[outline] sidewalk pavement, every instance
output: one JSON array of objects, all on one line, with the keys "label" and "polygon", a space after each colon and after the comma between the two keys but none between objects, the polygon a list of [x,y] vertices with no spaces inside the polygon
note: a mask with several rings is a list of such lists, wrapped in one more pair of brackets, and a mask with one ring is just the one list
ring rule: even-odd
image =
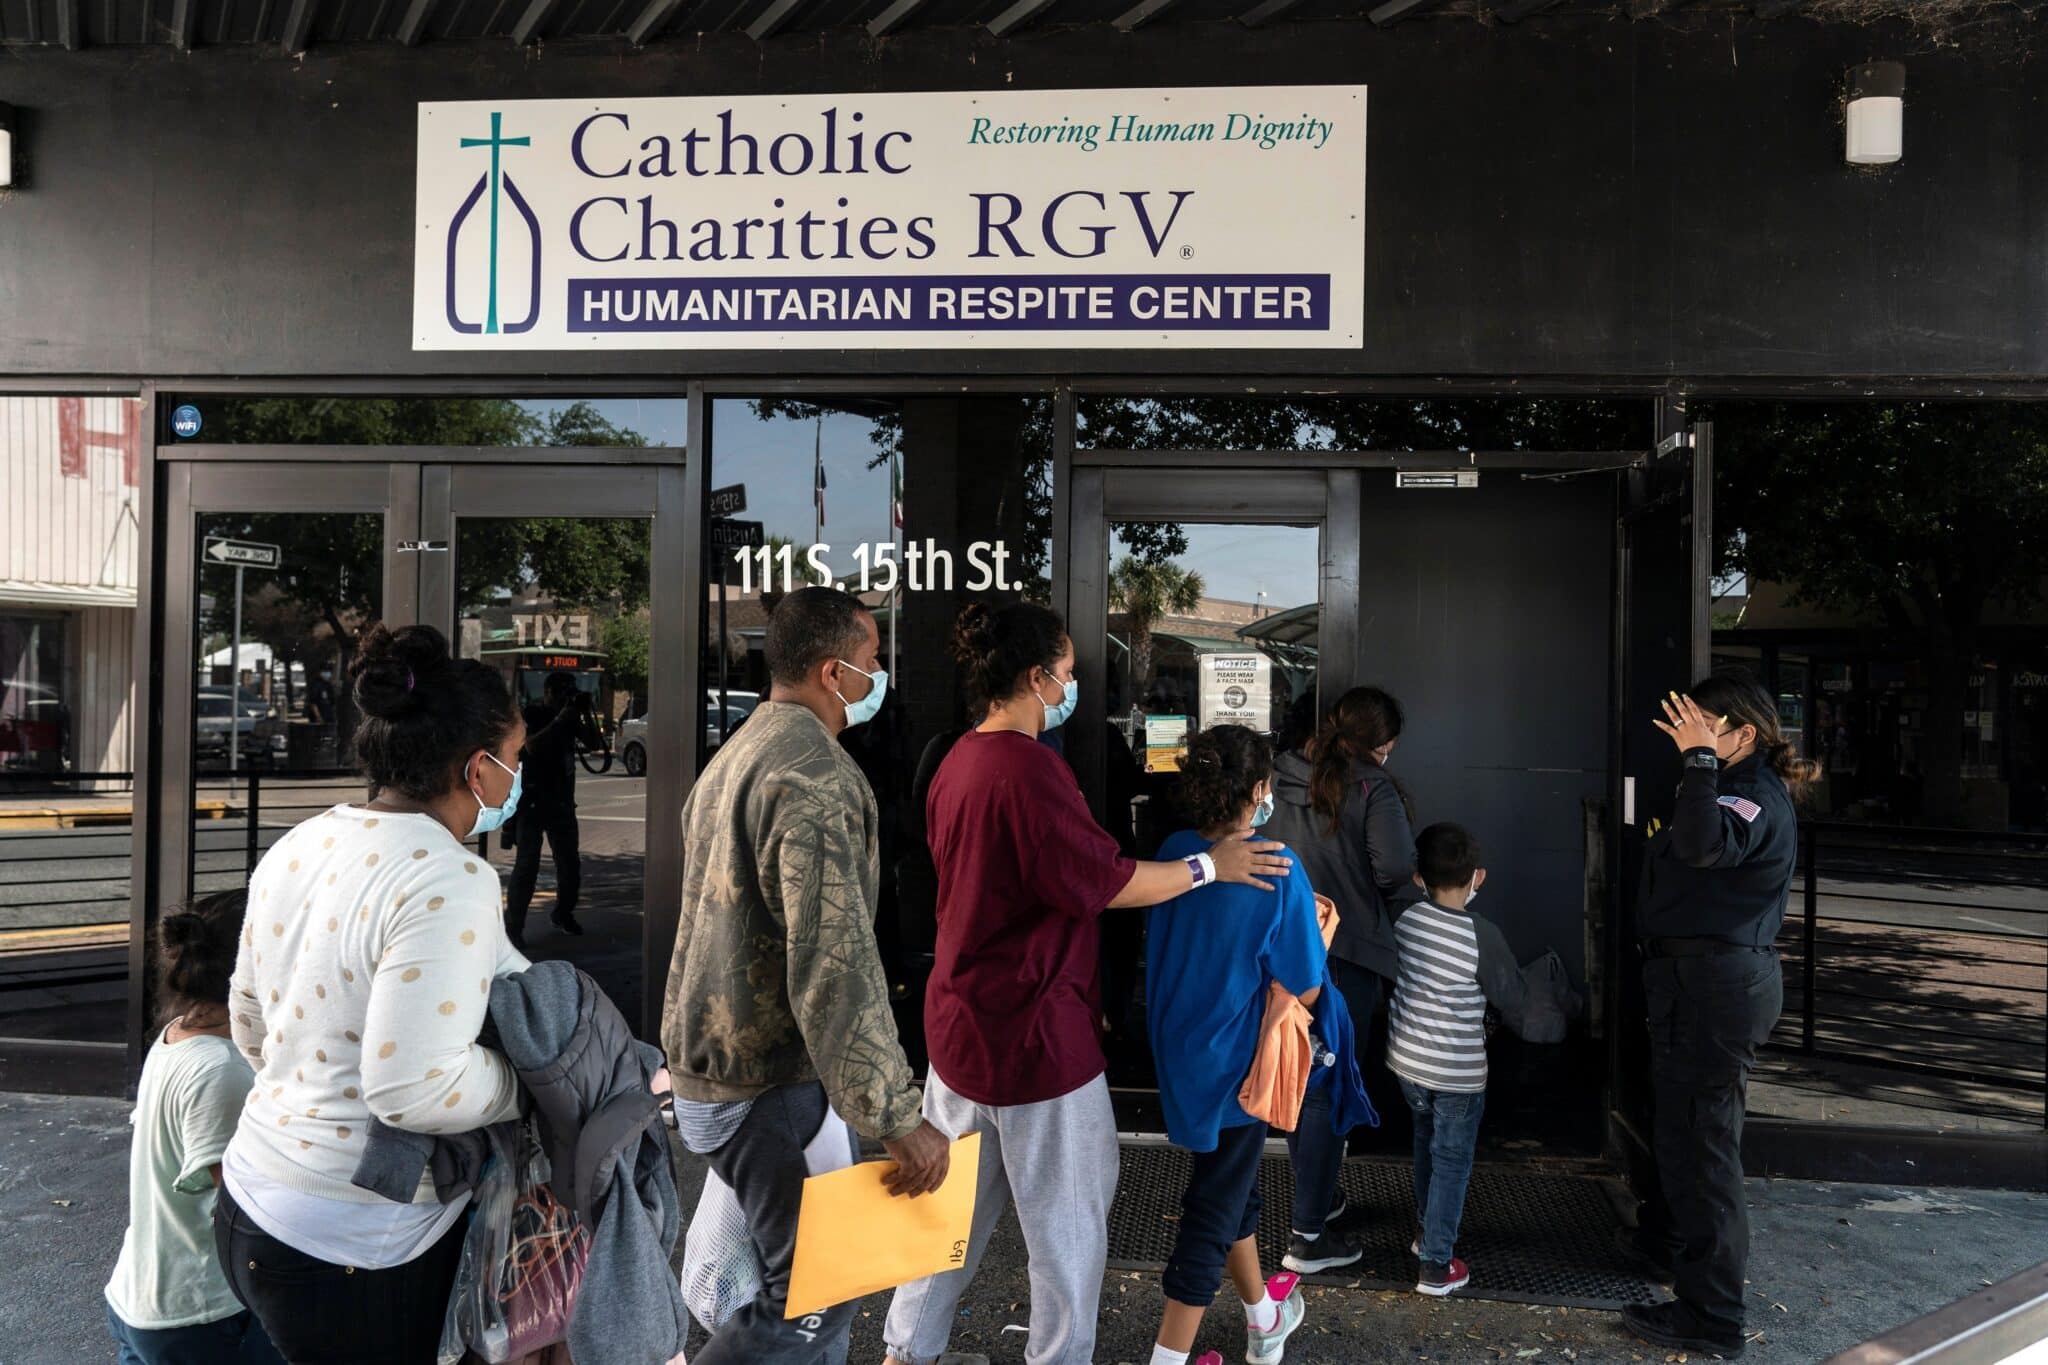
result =
[{"label": "sidewalk pavement", "polygon": [[[1753,1230],[1751,1331],[1762,1333],[1745,1358],[1774,1365],[1804,1365],[2048,1258],[2048,1194],[1752,1180],[1749,1185]],[[102,1326],[101,1291],[116,1255],[126,1217],[127,1104],[116,1100],[0,1094],[0,1223],[8,1227],[6,1278],[0,1292],[0,1365],[66,1365],[114,1358]],[[1366,1362],[1667,1362],[1681,1357],[1629,1339],[1613,1314],[1358,1290],[1310,1288],[1306,1323],[1287,1348],[1288,1365],[1362,1365]],[[963,1304],[953,1349],[987,1353],[995,1365],[1021,1362],[1025,1337],[1004,1328],[1028,1322],[1028,1285],[1020,1233],[1012,1215],[1003,1220],[978,1281]],[[1098,1363],[1144,1365],[1161,1305],[1156,1275],[1111,1271],[1105,1280]],[[1197,1350],[1218,1349],[1231,1364],[1242,1359],[1242,1319],[1226,1301],[1211,1311]],[[864,1303],[854,1331],[853,1365],[879,1365],[886,1294]],[[685,1156],[680,1167],[685,1210],[693,1209],[703,1173],[702,1161]]]}]

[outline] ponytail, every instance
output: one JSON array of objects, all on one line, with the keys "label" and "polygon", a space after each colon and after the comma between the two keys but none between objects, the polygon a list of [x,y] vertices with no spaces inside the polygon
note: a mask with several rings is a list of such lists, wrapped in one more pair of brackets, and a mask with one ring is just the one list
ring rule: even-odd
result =
[{"label": "ponytail", "polygon": [[158,991],[166,1019],[188,1012],[198,1005],[225,1005],[245,918],[246,892],[238,889],[214,893],[164,915],[156,928]]},{"label": "ponytail", "polygon": [[1377,687],[1361,686],[1348,689],[1324,717],[1307,750],[1311,761],[1310,794],[1312,808],[1326,820],[1326,834],[1335,834],[1354,763],[1375,763],[1374,753],[1400,736],[1405,718],[1400,702],[1389,693]]},{"label": "ponytail", "polygon": [[1775,706],[1768,692],[1749,670],[1736,666],[1719,669],[1687,690],[1687,695],[1710,715],[1722,717],[1732,726],[1748,725],[1756,730],[1756,757],[1784,782],[1795,801],[1805,797],[1810,787],[1822,774],[1821,765],[1798,754],[1795,746],[1784,738]]}]

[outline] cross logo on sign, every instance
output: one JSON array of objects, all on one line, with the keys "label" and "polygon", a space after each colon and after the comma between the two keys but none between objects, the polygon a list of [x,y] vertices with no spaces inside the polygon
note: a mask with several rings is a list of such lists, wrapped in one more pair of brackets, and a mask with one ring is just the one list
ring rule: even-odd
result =
[{"label": "cross logo on sign", "polygon": [[[457,332],[495,334],[531,331],[540,311],[542,230],[537,216],[501,162],[504,148],[531,148],[531,136],[506,137],[503,133],[503,111],[491,112],[489,137],[461,137],[461,148],[488,148],[491,162],[452,217],[447,228],[445,309],[450,327]],[[459,240],[468,218],[488,193],[488,265],[486,315],[482,323],[462,320],[457,310],[457,269]],[[530,279],[527,285],[527,315],[520,321],[500,321],[500,235],[501,203],[506,200],[517,211],[530,241]]]},{"label": "cross logo on sign", "polygon": [[227,565],[244,567],[277,568],[281,563],[281,552],[277,545],[211,538],[205,544],[204,557],[211,562]]}]

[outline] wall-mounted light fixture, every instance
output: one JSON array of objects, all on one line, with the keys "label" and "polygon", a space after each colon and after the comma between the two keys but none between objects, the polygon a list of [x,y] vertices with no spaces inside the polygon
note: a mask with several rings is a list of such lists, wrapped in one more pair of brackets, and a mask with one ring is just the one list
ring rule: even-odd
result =
[{"label": "wall-mounted light fixture", "polygon": [[14,146],[17,121],[15,107],[0,101],[0,188],[12,187],[15,177],[15,157]]},{"label": "wall-mounted light fixture", "polygon": [[1855,67],[1849,73],[1847,85],[1845,158],[1851,165],[1884,165],[1898,162],[1902,155],[1904,65],[1897,61],[1878,61]]}]

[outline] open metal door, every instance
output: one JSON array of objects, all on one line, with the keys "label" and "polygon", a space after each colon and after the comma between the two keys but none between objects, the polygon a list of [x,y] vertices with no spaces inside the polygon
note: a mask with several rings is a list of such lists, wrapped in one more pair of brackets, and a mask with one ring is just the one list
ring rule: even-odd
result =
[{"label": "open metal door", "polygon": [[1611,870],[1606,959],[1610,969],[1601,1007],[1607,1012],[1611,1078],[1610,1151],[1638,1178],[1648,1169],[1649,1099],[1645,1018],[1635,914],[1650,816],[1679,779],[1678,754],[1651,722],[1660,714],[1659,699],[1709,672],[1711,658],[1710,581],[1713,569],[1712,494],[1712,423],[1685,424],[1675,415],[1650,460],[1623,476],[1617,532],[1614,775]]}]

